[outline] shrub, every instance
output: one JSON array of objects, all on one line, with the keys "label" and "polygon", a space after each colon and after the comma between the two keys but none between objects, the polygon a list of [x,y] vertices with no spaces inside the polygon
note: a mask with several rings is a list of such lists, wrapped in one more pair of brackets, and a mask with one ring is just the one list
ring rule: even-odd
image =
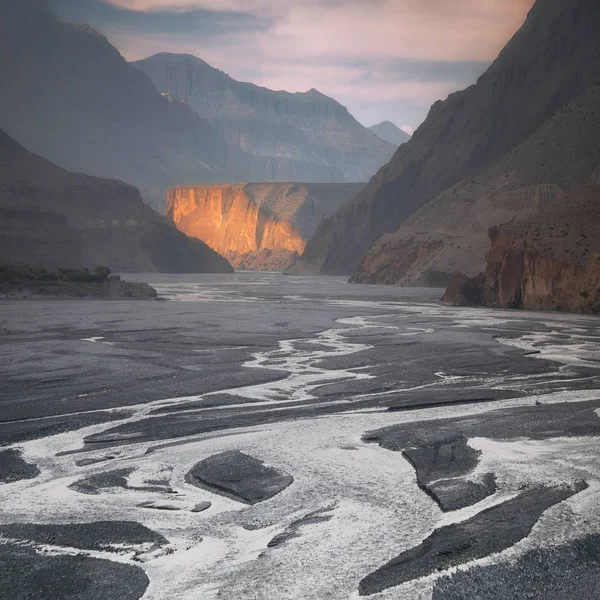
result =
[{"label": "shrub", "polygon": [[109,275],[111,274],[111,270],[109,267],[101,265],[102,266],[97,266],[95,270],[95,274],[103,279],[108,279]]}]

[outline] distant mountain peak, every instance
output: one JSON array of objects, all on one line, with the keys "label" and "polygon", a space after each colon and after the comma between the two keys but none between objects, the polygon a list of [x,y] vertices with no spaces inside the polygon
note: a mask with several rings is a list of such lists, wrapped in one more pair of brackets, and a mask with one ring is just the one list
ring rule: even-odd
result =
[{"label": "distant mountain peak", "polygon": [[389,120],[385,120],[368,128],[382,139],[397,146],[398,146],[410,140],[411,136]]}]

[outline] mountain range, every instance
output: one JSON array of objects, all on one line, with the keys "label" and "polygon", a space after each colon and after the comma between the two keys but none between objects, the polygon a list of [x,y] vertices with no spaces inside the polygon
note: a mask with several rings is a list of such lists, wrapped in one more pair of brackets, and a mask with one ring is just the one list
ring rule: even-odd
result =
[{"label": "mountain range", "polygon": [[[387,121],[365,129],[338,103],[315,90],[304,93],[277,92],[238,81],[191,55],[159,54],[129,65],[103,36],[86,26],[59,22],[44,0],[6,0],[0,7],[0,117],[2,158],[0,210],[6,223],[2,249],[3,260],[86,264],[104,262],[123,270],[231,270],[230,264],[198,240],[191,240],[173,226],[203,240],[243,268],[288,268],[289,273],[350,274],[352,282],[442,286],[453,278],[456,301],[462,302],[467,285],[492,305],[595,310],[600,284],[597,235],[600,180],[600,62],[600,5],[594,0],[536,0],[524,24],[475,84],[436,103],[412,138]],[[383,165],[367,184],[304,184],[291,181],[360,181]],[[162,211],[169,187],[167,219],[151,210],[143,198]]]},{"label": "mountain range", "polygon": [[[224,87],[224,98],[217,98],[212,111],[194,111],[201,106],[197,92],[189,97],[192,107],[178,90],[158,89],[139,65],[130,66],[106,38],[86,25],[59,22],[45,0],[4,0],[0,5],[0,78],[5,83],[0,92],[0,127],[24,146],[66,169],[123,181],[137,186],[145,200],[162,212],[168,187],[202,183],[304,179],[312,181],[364,181],[392,156],[395,149],[361,125],[339,103],[316,92],[304,94],[287,94],[229,80],[225,75],[195,58],[195,74],[205,73],[206,92],[212,95],[211,80]],[[254,93],[257,109],[249,113],[247,89]],[[283,148],[279,154],[261,149],[267,141]],[[157,57],[144,63],[150,69]],[[315,131],[328,132],[320,137]],[[191,57],[173,57],[180,61]]]},{"label": "mountain range", "polygon": [[397,144],[388,142],[361,125],[341,104],[314,89],[304,93],[292,93],[272,90],[249,83],[237,81],[193,55],[161,53],[131,64],[147,75],[159,91],[184,101],[201,117],[209,122],[226,142],[250,154],[259,160],[266,181],[343,182],[366,182],[384,164],[391,158]]},{"label": "mountain range", "polygon": [[0,127],[27,148],[66,169],[124,181],[136,185],[145,199],[157,207],[164,206],[167,188],[174,184],[250,177],[257,168],[251,156],[227,144],[208,123],[182,103],[159,94],[146,76],[129,65],[107,39],[87,26],[60,22],[43,0],[5,0],[0,5],[0,78],[11,85],[4,85],[0,93]]},{"label": "mountain range", "polygon": [[[355,282],[443,284],[453,268],[473,271],[486,266],[483,247],[487,226],[496,221],[525,217],[541,208],[548,199],[559,197],[572,185],[583,182],[598,164],[597,156],[574,143],[568,146],[576,152],[572,159],[557,150],[564,141],[553,130],[562,121],[560,110],[577,111],[570,103],[592,86],[600,75],[600,63],[596,60],[600,49],[600,6],[593,0],[537,0],[523,25],[476,84],[433,105],[425,121],[358,195],[320,225],[293,272],[352,275]],[[558,172],[570,171],[570,183],[560,183]],[[539,133],[554,116],[557,120],[549,132]],[[583,135],[587,126],[584,120],[572,135]]]}]

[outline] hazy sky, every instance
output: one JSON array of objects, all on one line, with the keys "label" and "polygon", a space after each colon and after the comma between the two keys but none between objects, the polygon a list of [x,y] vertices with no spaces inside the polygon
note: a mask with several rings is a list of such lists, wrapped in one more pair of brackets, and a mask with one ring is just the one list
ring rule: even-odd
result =
[{"label": "hazy sky", "polygon": [[85,21],[106,35],[127,59],[136,60],[162,51],[194,54],[233,77],[275,89],[304,91],[315,88],[343,103],[357,119],[367,126],[389,118],[400,126],[415,127],[424,119],[432,102],[474,82],[523,22],[534,0],[52,0],[60,19],[76,21]]}]

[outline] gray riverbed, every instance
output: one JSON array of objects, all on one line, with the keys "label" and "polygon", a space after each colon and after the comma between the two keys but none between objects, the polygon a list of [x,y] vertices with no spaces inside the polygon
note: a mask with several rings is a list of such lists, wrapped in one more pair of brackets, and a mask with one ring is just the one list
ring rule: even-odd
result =
[{"label": "gray riverbed", "polygon": [[[287,277],[279,274],[241,273],[224,276],[128,275],[152,284],[166,301],[0,300],[0,341],[0,598],[137,599],[355,599],[359,597],[406,599],[506,598],[506,589],[519,598],[563,598],[570,588],[591,597],[599,585],[600,485],[600,320],[582,316],[443,307],[437,304],[440,290],[347,285],[342,278]],[[561,578],[544,576],[545,568],[562,562],[569,567]]]}]

